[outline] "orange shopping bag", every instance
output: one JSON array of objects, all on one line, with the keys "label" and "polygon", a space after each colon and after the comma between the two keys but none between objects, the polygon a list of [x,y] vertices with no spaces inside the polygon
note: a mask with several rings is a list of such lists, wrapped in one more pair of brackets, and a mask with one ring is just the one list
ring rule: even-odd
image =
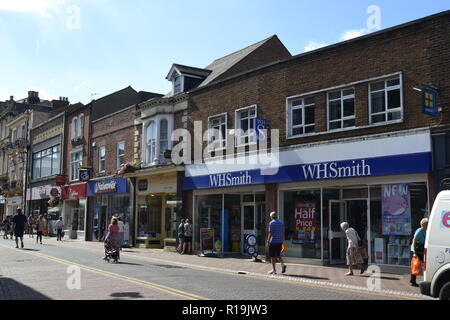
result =
[{"label": "orange shopping bag", "polygon": [[284,242],[282,243],[282,247],[281,251],[282,253],[287,251],[288,250]]},{"label": "orange shopping bag", "polygon": [[412,258],[411,263],[411,274],[416,276],[420,274],[421,267],[421,263],[418,257],[416,256]]}]

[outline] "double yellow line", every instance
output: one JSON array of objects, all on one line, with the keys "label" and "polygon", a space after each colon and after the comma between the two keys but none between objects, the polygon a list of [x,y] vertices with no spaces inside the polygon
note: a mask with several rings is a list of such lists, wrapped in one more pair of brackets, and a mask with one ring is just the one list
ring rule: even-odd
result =
[{"label": "double yellow line", "polygon": [[[69,266],[76,266],[83,270],[89,271],[98,274],[116,279],[122,280],[154,289],[159,291],[191,300],[208,300],[207,298],[176,289],[165,286],[142,280],[121,275],[103,270],[98,269],[66,260],[58,258],[41,253],[32,252],[26,251],[21,251],[19,252],[24,253],[41,258]],[[19,250],[12,247],[3,245],[0,244],[0,248],[1,247],[12,250]]]}]

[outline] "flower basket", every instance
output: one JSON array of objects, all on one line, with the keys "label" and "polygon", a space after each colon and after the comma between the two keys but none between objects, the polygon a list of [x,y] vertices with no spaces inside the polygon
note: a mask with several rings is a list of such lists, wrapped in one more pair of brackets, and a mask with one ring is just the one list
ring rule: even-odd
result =
[{"label": "flower basket", "polygon": [[141,168],[140,167],[140,166],[135,164],[129,163],[127,163],[118,170],[118,174],[120,175],[121,174],[132,173]]},{"label": "flower basket", "polygon": [[51,198],[48,202],[48,206],[51,207],[56,207],[59,203],[60,199],[58,197],[55,197]]}]

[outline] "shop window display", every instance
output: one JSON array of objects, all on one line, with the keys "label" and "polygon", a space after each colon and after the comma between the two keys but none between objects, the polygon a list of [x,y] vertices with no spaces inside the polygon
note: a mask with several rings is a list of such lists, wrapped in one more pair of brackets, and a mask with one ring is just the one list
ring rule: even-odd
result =
[{"label": "shop window display", "polygon": [[372,263],[377,264],[382,264],[410,266],[410,248],[414,231],[420,227],[420,220],[428,215],[427,200],[427,189],[425,183],[403,183],[398,184],[373,186],[370,187],[371,236],[372,246]]},{"label": "shop window display", "polygon": [[195,242],[194,249],[199,250],[200,248],[200,235],[199,233],[201,228],[212,228],[214,231],[214,240],[216,247],[220,246],[224,250],[222,242],[222,206],[223,194],[218,195],[198,196],[196,198],[196,219],[195,223],[198,227],[195,228]]},{"label": "shop window display", "polygon": [[286,191],[282,193],[284,209],[283,216],[283,221],[285,225],[285,240],[288,251],[283,255],[287,257],[321,259],[321,232],[320,228],[321,222],[321,190],[302,190],[300,191]]}]

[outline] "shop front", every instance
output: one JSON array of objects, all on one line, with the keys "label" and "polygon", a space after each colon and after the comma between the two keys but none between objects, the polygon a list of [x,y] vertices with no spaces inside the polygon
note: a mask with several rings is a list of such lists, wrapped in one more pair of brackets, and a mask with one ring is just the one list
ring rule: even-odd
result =
[{"label": "shop front", "polygon": [[431,169],[431,151],[429,130],[417,131],[365,137],[333,143],[320,143],[306,147],[279,151],[279,167],[274,168],[269,165],[241,164],[239,171],[232,171],[232,166],[213,163],[186,167],[185,190],[193,190],[194,204],[193,210],[195,227],[194,241],[196,250],[200,249],[199,237],[201,228],[213,228],[217,239],[222,243],[221,252],[245,252],[244,239],[249,232],[257,236],[260,254],[264,252],[269,212],[265,208],[277,208],[280,219],[285,223],[285,242],[288,249],[284,254],[288,261],[316,264],[345,264],[346,235],[340,230],[340,223],[345,221],[355,228],[366,244],[370,263],[382,265],[409,266],[409,249],[413,233],[419,226],[419,221],[429,213],[429,181]]},{"label": "shop front", "polygon": [[34,186],[27,190],[27,197],[28,201],[27,210],[27,215],[32,215],[36,219],[42,214],[48,222],[48,234],[52,236],[56,235],[56,230],[54,229],[54,225],[60,216],[62,212],[61,191],[61,187],[50,184]]},{"label": "shop front", "polygon": [[87,194],[89,198],[90,217],[91,232],[90,239],[94,241],[103,241],[107,232],[108,225],[109,225],[113,216],[118,217],[121,222],[119,226],[121,230],[119,235],[123,246],[128,246],[132,244],[132,236],[129,230],[133,230],[133,219],[132,215],[133,209],[133,204],[130,189],[129,179],[121,178],[106,179],[87,182]]},{"label": "shop front", "polygon": [[6,202],[5,200],[6,206],[6,216],[13,216],[17,213],[17,209],[22,209],[23,207],[23,201],[21,196],[17,196],[19,197],[14,197],[6,198]]},{"label": "shop front", "polygon": [[72,239],[85,239],[86,214],[87,208],[87,183],[68,185],[61,187],[61,200],[63,200],[62,209],[62,216],[65,224],[66,234]]},{"label": "shop front", "polygon": [[178,178],[181,168],[176,167],[170,168],[163,167],[158,169],[146,169],[136,172],[133,176],[136,180],[136,187],[135,191],[136,197],[136,215],[137,219],[136,232],[136,246],[144,248],[162,248],[175,250],[177,234],[177,227],[182,217],[181,202],[177,196]]}]

